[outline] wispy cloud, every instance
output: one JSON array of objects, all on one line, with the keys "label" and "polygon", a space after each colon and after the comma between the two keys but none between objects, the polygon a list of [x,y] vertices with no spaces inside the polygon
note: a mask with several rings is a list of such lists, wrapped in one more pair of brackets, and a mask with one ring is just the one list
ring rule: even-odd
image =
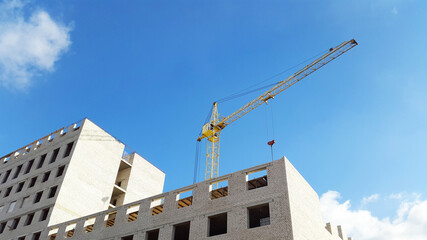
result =
[{"label": "wispy cloud", "polygon": [[362,205],[365,205],[369,203],[377,201],[379,198],[379,194],[374,194],[368,197],[364,197],[362,200]]},{"label": "wispy cloud", "polygon": [[398,13],[398,9],[395,7],[393,7],[392,12],[391,10],[392,14],[397,15]]},{"label": "wispy cloud", "polygon": [[67,49],[71,43],[69,34],[72,28],[59,22],[53,20],[47,12],[41,9],[33,11],[30,16],[26,18],[23,11],[26,6],[26,4],[19,0],[6,0],[0,3],[0,84],[7,87],[12,88],[25,89],[31,84],[35,76],[45,72],[50,72],[54,70],[54,64]]},{"label": "wispy cloud", "polygon": [[[353,239],[364,240],[427,240],[427,200],[421,200],[421,196],[416,194],[406,198],[401,194],[393,194],[383,199],[391,199],[400,201],[400,205],[396,210],[396,216],[380,218],[373,215],[370,211],[362,209],[351,209],[351,204],[349,200],[342,202],[338,201],[341,199],[340,193],[333,191],[329,191],[322,195],[320,201],[322,210],[322,214],[325,222],[330,222],[342,225],[347,232]],[[378,200],[379,195],[375,194],[370,197],[362,199],[362,204],[365,199],[373,199]]]}]

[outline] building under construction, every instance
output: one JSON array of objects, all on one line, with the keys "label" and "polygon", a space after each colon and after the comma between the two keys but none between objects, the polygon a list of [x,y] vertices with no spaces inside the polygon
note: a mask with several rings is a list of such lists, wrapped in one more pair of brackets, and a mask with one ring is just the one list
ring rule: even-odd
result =
[{"label": "building under construction", "polygon": [[58,130],[38,140],[0,158],[0,239],[5,240],[77,239],[88,240],[140,240],[233,239],[337,240],[349,240],[340,226],[336,227],[322,223],[318,195],[285,157],[278,160],[201,182],[165,193],[162,192],[165,174],[137,153],[126,151],[126,146],[89,120],[85,119],[80,122]]}]

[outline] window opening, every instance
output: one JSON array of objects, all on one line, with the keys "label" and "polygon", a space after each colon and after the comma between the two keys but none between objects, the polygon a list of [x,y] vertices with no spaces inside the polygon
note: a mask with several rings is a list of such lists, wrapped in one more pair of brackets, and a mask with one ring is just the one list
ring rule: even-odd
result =
[{"label": "window opening", "polygon": [[17,239],[18,240],[25,240],[25,236],[22,236]]},{"label": "window opening", "polygon": [[162,198],[153,199],[150,207],[152,211],[152,215],[155,216],[153,215],[161,214],[163,212],[164,202],[164,197],[160,197]]},{"label": "window opening", "polygon": [[267,171],[264,167],[264,169],[261,169],[257,170],[247,173],[246,177],[247,185],[247,189],[250,190],[258,188],[268,186]]},{"label": "window opening", "polygon": [[45,172],[43,176],[42,182],[46,182],[49,178],[50,174],[50,171],[46,172]]},{"label": "window opening", "polygon": [[85,233],[88,233],[93,231],[94,225],[96,219],[97,218],[94,217],[86,219],[85,224],[84,222]]},{"label": "window opening", "polygon": [[65,169],[65,165],[61,166],[60,166],[57,171],[56,177],[59,177],[63,175]]},{"label": "window opening", "polygon": [[7,187],[4,197],[8,197],[9,196],[12,189],[12,187],[9,187],[8,189]]},{"label": "window opening", "polygon": [[10,227],[11,231],[12,230],[16,229],[19,223],[20,219],[20,217],[16,218],[15,218],[12,223]]},{"label": "window opening", "polygon": [[[228,179],[217,182],[214,182],[210,184],[209,188],[211,195],[210,193],[211,200],[223,197],[228,196]],[[217,189],[214,189],[215,184],[217,187]]]},{"label": "window opening", "polygon": [[34,202],[32,203],[38,203],[41,199],[43,192],[44,191],[39,191],[41,192],[37,192],[35,198],[34,197]]},{"label": "window opening", "polygon": [[11,172],[11,170],[8,170],[5,175],[2,181],[2,184],[6,182]]},{"label": "window opening", "polygon": [[18,166],[16,171],[12,179],[13,179],[17,178],[19,174],[22,169],[23,165],[22,164]]},{"label": "window opening", "polygon": [[71,238],[74,234],[75,229],[76,225],[76,223],[74,223],[67,225],[67,226],[65,230],[65,238]]},{"label": "window opening", "polygon": [[27,165],[26,169],[24,173],[25,174],[29,173],[34,163],[35,159],[33,159],[29,161]]},{"label": "window opening", "polygon": [[129,206],[127,209],[127,216],[128,218],[127,217],[128,222],[130,222],[134,221],[138,219],[138,215],[140,206],[139,204],[137,205]]},{"label": "window opening", "polygon": [[58,149],[55,149],[52,155],[49,163],[51,163],[55,162],[59,152],[60,148],[56,148]]},{"label": "window opening", "polygon": [[45,155],[42,155],[39,161],[37,168],[38,169],[42,167],[46,158],[47,154],[43,154]]},{"label": "window opening", "polygon": [[36,232],[38,233],[34,233],[31,240],[40,240],[41,232]]},{"label": "window opening", "polygon": [[3,233],[4,230],[6,226],[6,222],[4,222],[0,224],[0,234]]},{"label": "window opening", "polygon": [[68,143],[66,149],[66,150],[63,157],[64,158],[69,156],[71,152],[74,142],[70,142],[72,143]]},{"label": "window opening", "polygon": [[44,209],[43,209],[39,219],[39,221],[43,221],[47,219],[49,212],[50,209],[48,208]]},{"label": "window opening", "polygon": [[7,213],[9,213],[13,211],[15,207],[16,203],[16,201],[12,201],[14,202],[11,202],[7,211]]},{"label": "window opening", "polygon": [[208,220],[209,231],[208,236],[214,236],[227,233],[227,213],[222,213],[224,214],[220,214],[212,216],[209,217]]},{"label": "window opening", "polygon": [[270,219],[269,204],[264,204],[259,206],[249,207],[248,210],[249,228],[253,228],[268,225],[270,224]]},{"label": "window opening", "polygon": [[121,240],[133,240],[133,235],[128,235],[130,236],[121,237]]},{"label": "window opening", "polygon": [[58,186],[53,186],[55,187],[51,187],[48,197],[49,198],[51,198],[55,196],[57,191]]},{"label": "window opening", "polygon": [[155,229],[155,230],[148,231],[146,234],[146,240],[158,240],[159,238],[159,229]]},{"label": "window opening", "polygon": [[178,208],[182,208],[187,207],[192,205],[193,199],[193,189],[189,190],[188,190],[178,193],[176,199],[177,197],[178,204]]},{"label": "window opening", "polygon": [[182,223],[174,225],[174,240],[188,240],[189,238],[190,226],[190,222],[184,222],[186,223]]},{"label": "window opening", "polygon": [[20,182],[18,185],[17,190],[16,188],[16,193],[20,192],[21,190],[22,192],[23,187],[25,182]]},{"label": "window opening", "polygon": [[32,214],[27,215],[26,222],[25,220],[24,226],[30,225],[31,224],[34,217],[34,213],[30,213]]},{"label": "window opening", "polygon": [[30,188],[34,186],[36,182],[37,178],[38,177],[33,177],[30,181],[28,188]]}]

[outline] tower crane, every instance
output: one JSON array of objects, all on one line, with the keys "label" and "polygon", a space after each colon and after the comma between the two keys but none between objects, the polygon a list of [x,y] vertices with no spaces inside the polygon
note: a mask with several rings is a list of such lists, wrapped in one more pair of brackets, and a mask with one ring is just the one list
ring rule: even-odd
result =
[{"label": "tower crane", "polygon": [[344,42],[334,48],[330,48],[329,51],[309,64],[286,79],[279,82],[271,88],[236,111],[225,117],[219,117],[218,108],[218,104],[214,101],[210,119],[210,121],[203,125],[201,133],[196,140],[199,142],[206,137],[207,141],[207,149],[205,171],[205,180],[206,180],[218,177],[219,169],[219,158],[220,136],[222,130],[229,125],[261,105],[272,99],[277,95],[301,80],[330,62],[357,45],[358,44],[353,38],[352,40]]}]

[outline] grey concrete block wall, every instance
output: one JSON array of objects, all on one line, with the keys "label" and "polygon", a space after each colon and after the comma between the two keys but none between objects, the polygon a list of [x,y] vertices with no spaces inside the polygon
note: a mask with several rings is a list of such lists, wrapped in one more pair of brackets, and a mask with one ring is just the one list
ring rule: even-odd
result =
[{"label": "grey concrete block wall", "polygon": [[[0,158],[0,231],[0,239],[4,240],[15,239],[19,237],[25,237],[24,239],[32,239],[34,234],[45,230],[49,225],[56,224],[93,213],[108,209],[116,177],[125,145],[113,137],[88,119],[84,119],[80,122],[58,130],[26,146]],[[143,175],[145,179],[129,179],[131,189],[139,189],[132,192],[134,198],[138,199],[157,194],[162,192],[165,174],[144,159],[138,159],[135,163],[136,167],[140,165],[139,160],[143,161],[142,166],[131,170],[136,175]],[[21,219],[15,229],[9,228],[17,217]],[[53,198],[48,196],[53,186],[58,186]],[[68,156],[65,155],[68,143],[74,143]],[[38,192],[43,192],[40,201],[34,204],[34,201]],[[60,148],[55,161],[51,162],[51,158],[54,154],[54,150]],[[149,189],[138,190],[146,183],[152,184]],[[14,210],[7,212],[11,202],[16,202]],[[31,224],[26,224],[27,217],[34,214]],[[10,175],[5,183],[1,183],[9,169]],[[49,211],[44,220],[40,220],[44,210]],[[46,181],[42,181],[43,177],[46,172],[51,172]],[[62,175],[58,176],[59,167],[65,167]],[[39,162],[46,153],[43,165],[39,168]],[[29,186],[31,180],[38,177],[33,187]],[[3,197],[10,187],[12,190],[9,196]],[[16,191],[22,181],[24,184],[21,191]],[[15,179],[15,173],[22,164],[21,170]],[[27,198],[25,204],[21,206],[24,198]],[[27,168],[33,162],[29,172]],[[148,174],[143,171],[154,171]]]},{"label": "grey concrete block wall", "polygon": [[[101,212],[53,226],[43,232],[43,239],[47,239],[50,229],[57,229],[56,239],[64,239],[67,233],[65,230],[67,225],[75,223],[79,226],[83,226],[86,219],[96,217],[95,227],[92,232],[86,233],[83,228],[76,229],[71,239],[87,240],[92,239],[120,239],[125,236],[133,235],[134,239],[145,239],[147,232],[158,228],[160,232],[159,239],[166,240],[173,239],[174,225],[190,221],[190,239],[213,239],[217,240],[228,239],[283,239],[296,240],[305,239],[328,240],[336,240],[328,231],[319,218],[320,212],[317,205],[307,207],[307,203],[318,203],[317,195],[299,174],[286,158],[226,175],[219,178],[199,183],[141,200],[107,211]],[[263,204],[269,204],[270,224],[254,228],[248,228],[248,208]],[[227,233],[210,237],[208,235],[208,218],[221,213],[227,213]],[[246,173],[265,168],[267,172],[269,185],[251,190],[247,189]],[[223,179],[228,179],[229,195],[221,198],[210,200],[210,184]],[[193,189],[193,204],[183,208],[178,208],[177,201],[177,196],[180,192]],[[164,206],[163,213],[152,216],[151,211],[151,201],[164,196]],[[129,223],[126,216],[127,207],[139,204],[138,219]],[[105,215],[112,211],[117,211],[116,219],[113,226],[106,228]],[[290,200],[290,194],[295,193],[299,197],[307,198],[299,203],[294,200]],[[304,224],[302,219],[303,215],[309,218]],[[319,211],[310,216],[309,211]],[[290,184],[297,184],[291,188]]]}]

